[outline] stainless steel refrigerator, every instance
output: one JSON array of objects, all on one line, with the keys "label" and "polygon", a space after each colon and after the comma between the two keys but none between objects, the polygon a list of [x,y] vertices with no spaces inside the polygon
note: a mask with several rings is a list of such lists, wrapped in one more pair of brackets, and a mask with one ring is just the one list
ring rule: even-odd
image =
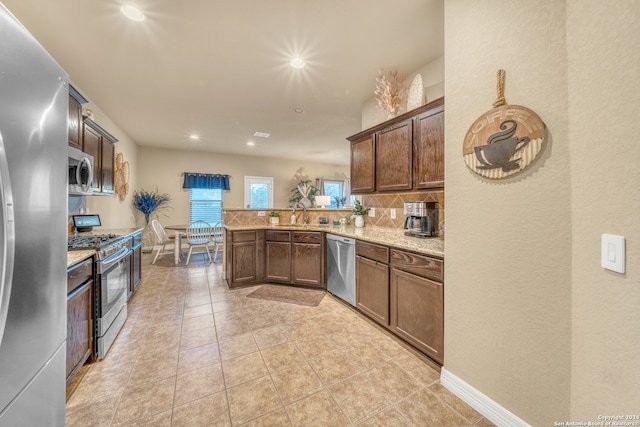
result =
[{"label": "stainless steel refrigerator", "polygon": [[66,253],[67,229],[67,153],[68,77],[64,71],[16,19],[0,3],[0,203],[0,375],[0,426],[63,426],[65,422]]}]

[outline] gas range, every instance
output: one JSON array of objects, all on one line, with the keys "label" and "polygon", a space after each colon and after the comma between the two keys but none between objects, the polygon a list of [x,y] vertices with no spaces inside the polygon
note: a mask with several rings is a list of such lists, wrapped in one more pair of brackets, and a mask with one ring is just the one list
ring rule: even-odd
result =
[{"label": "gas range", "polygon": [[83,234],[68,237],[68,251],[81,250],[96,250],[96,256],[98,261],[102,261],[120,250],[124,247],[128,247],[130,243],[124,236],[120,236],[113,234]]}]

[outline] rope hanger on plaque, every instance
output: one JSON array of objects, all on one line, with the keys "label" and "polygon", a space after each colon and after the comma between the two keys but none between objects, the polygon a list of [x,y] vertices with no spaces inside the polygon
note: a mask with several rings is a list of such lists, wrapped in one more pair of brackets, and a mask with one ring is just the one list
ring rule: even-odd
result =
[{"label": "rope hanger on plaque", "polygon": [[522,171],[532,163],[539,154],[543,145],[545,134],[545,125],[537,114],[531,110],[523,106],[507,104],[504,95],[505,70],[498,70],[496,78],[496,100],[493,105],[494,108],[485,113],[476,120],[468,130],[463,143],[463,154],[465,162],[470,169],[481,176],[491,179],[501,179]]}]

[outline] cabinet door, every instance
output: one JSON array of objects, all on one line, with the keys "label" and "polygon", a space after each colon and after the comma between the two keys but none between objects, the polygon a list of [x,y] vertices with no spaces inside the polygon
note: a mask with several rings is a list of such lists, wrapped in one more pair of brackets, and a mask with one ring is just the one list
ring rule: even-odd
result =
[{"label": "cabinet door", "polygon": [[67,322],[66,363],[66,373],[67,383],[71,380],[77,371],[87,360],[92,355],[93,346],[93,280],[90,280],[69,294],[67,300]]},{"label": "cabinet door", "polygon": [[81,110],[82,108],[80,103],[76,99],[69,95],[68,127],[68,141],[69,145],[82,150],[81,135],[81,124],[82,114]]},{"label": "cabinet door", "polygon": [[246,241],[244,242],[237,242],[232,243],[232,282],[235,283],[252,282],[256,280],[256,241]]},{"label": "cabinet door", "polygon": [[444,187],[444,106],[440,106],[435,109],[424,113],[415,118],[414,139],[414,189],[433,188],[437,188]]},{"label": "cabinet door", "polygon": [[92,187],[96,192],[100,192],[102,183],[101,146],[102,137],[97,131],[85,124],[83,127],[83,144],[82,151],[93,156],[94,162],[94,177]]},{"label": "cabinet door", "polygon": [[390,275],[391,279],[390,300],[391,329],[398,335],[441,364],[443,363],[443,284],[393,268]]},{"label": "cabinet door", "polygon": [[351,166],[350,170],[351,182],[351,192],[354,194],[372,192],[375,190],[375,145],[374,134],[370,134],[362,139],[351,144]]},{"label": "cabinet door", "polygon": [[265,258],[266,262],[265,269],[265,276],[267,280],[280,282],[291,283],[291,245],[290,241],[282,242],[266,241]]},{"label": "cabinet door", "polygon": [[321,244],[301,243],[293,243],[293,283],[322,288],[326,288],[323,279],[323,248]]},{"label": "cabinet door", "polygon": [[376,144],[376,191],[410,190],[412,187],[412,162],[413,150],[412,141],[413,137],[412,126],[413,120],[406,120],[382,130],[378,134]]},{"label": "cabinet door", "polygon": [[114,182],[115,160],[115,144],[103,138],[101,150],[101,163],[102,169],[101,188],[101,192],[106,193],[114,193]]},{"label": "cabinet door", "polygon": [[363,257],[356,256],[356,307],[365,314],[377,322],[384,326],[389,326],[389,266]]}]

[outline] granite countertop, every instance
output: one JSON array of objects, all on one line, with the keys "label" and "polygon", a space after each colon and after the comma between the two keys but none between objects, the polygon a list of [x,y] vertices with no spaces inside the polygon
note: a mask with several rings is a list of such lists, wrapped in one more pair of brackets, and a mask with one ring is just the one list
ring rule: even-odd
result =
[{"label": "granite countertop", "polygon": [[67,268],[72,267],[72,266],[81,262],[94,255],[96,251],[92,249],[90,250],[85,250],[67,251]]},{"label": "granite countertop", "polygon": [[389,246],[395,248],[407,250],[440,258],[444,258],[444,240],[437,238],[417,238],[404,235],[404,230],[398,230],[386,228],[370,227],[357,228],[353,226],[311,225],[297,225],[281,224],[276,226],[266,225],[256,225],[226,226],[226,228],[232,231],[259,229],[315,231],[321,231],[342,236]]},{"label": "granite countertop", "polygon": [[[142,228],[120,228],[118,229],[101,229],[95,230],[91,232],[86,232],[78,233],[78,235],[108,234],[112,234],[122,236],[128,236],[136,233],[137,232],[141,232]],[[96,251],[92,249],[87,250],[76,250],[67,252],[67,268],[68,268],[94,255]],[[70,238],[73,234],[69,234]]]}]

